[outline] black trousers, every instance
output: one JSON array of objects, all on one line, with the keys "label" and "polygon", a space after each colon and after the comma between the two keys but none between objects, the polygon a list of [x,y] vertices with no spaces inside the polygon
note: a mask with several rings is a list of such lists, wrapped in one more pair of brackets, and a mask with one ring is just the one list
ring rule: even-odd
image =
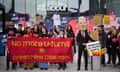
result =
[{"label": "black trousers", "polygon": [[101,57],[101,64],[105,65],[105,56],[104,53]]},{"label": "black trousers", "polygon": [[108,55],[108,63],[112,62],[111,61],[111,58],[112,54],[110,52]]},{"label": "black trousers", "polygon": [[[8,63],[6,65],[8,70],[10,67],[10,55],[7,53],[6,63]],[[13,69],[16,68],[16,64],[18,63],[12,63],[12,67]]]},{"label": "black trousers", "polygon": [[107,47],[107,51],[108,57],[108,63],[112,62],[111,61],[111,57],[112,55],[111,51],[112,52],[110,47]]},{"label": "black trousers", "polygon": [[117,48],[117,53],[118,59],[118,63],[120,63],[120,50],[118,49]]},{"label": "black trousers", "polygon": [[112,47],[112,63],[115,64],[116,64],[117,50],[116,47]]},{"label": "black trousers", "polygon": [[67,67],[66,63],[59,63],[59,67],[62,68],[66,68]]},{"label": "black trousers", "polygon": [[84,60],[85,64],[85,68],[89,67],[88,66],[88,54],[86,49],[85,51],[85,47],[79,46],[78,53],[78,69],[80,69],[81,65],[81,59],[83,51],[84,53],[84,58],[85,62]]}]

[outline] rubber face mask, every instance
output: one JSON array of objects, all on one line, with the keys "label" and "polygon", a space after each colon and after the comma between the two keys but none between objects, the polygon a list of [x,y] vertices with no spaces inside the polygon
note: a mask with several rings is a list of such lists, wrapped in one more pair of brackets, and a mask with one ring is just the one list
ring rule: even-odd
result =
[{"label": "rubber face mask", "polygon": [[81,30],[87,30],[87,23],[86,19],[80,19],[78,22],[78,29]]}]

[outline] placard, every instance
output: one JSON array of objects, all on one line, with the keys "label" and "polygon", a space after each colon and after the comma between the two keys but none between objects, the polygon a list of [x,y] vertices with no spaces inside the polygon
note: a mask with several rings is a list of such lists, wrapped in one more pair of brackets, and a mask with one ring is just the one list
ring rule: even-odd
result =
[{"label": "placard", "polygon": [[97,26],[103,24],[103,15],[101,14],[95,14],[97,15],[93,16],[94,26]]},{"label": "placard", "polygon": [[101,47],[100,42],[98,41],[95,42],[87,43],[86,46],[90,56],[94,56],[93,55],[92,51],[95,51],[93,52],[98,51],[102,48]]},{"label": "placard", "polygon": [[110,25],[110,16],[108,15],[104,15],[104,24],[106,25]]}]

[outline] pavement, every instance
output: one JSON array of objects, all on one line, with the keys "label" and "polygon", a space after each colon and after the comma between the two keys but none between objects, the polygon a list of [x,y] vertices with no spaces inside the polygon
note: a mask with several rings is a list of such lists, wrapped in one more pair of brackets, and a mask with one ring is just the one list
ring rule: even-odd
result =
[{"label": "pavement", "polygon": [[[32,70],[24,70],[24,69],[19,67],[18,65],[16,70],[9,69],[11,70],[6,71],[6,56],[0,56],[0,72],[78,72],[77,69],[77,52],[74,56],[74,61],[71,63],[67,63],[67,69],[65,71],[61,70],[57,70],[58,66],[59,65],[49,65],[49,66],[48,70],[44,71],[45,70],[40,70],[39,68],[35,68]],[[89,60],[91,60],[89,57],[88,71],[85,71],[84,68],[84,60],[82,56],[81,62],[82,60],[81,69],[79,72],[120,72],[120,66],[114,67],[113,64],[109,64],[108,66],[107,63],[105,67],[98,65],[96,64],[98,63],[94,63],[94,64],[96,67],[94,68],[97,68],[97,66],[101,66],[100,67],[99,71],[98,69],[96,70],[97,69],[91,70],[91,61]],[[106,63],[107,61],[107,57],[108,59],[107,55],[105,55],[106,59]]]}]

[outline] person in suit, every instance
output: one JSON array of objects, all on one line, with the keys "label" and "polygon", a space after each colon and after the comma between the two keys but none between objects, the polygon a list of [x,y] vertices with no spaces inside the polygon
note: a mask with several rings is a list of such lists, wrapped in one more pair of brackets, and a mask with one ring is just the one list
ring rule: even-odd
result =
[{"label": "person in suit", "polygon": [[78,20],[78,24],[80,28],[80,29],[77,35],[76,39],[78,46],[78,64],[77,68],[78,66],[77,70],[79,71],[80,70],[81,60],[82,53],[84,52],[85,68],[85,70],[88,70],[88,53],[86,49],[86,43],[93,41],[95,40],[91,39],[91,37],[90,37],[88,32],[87,29],[87,22],[85,17],[79,17]]}]

